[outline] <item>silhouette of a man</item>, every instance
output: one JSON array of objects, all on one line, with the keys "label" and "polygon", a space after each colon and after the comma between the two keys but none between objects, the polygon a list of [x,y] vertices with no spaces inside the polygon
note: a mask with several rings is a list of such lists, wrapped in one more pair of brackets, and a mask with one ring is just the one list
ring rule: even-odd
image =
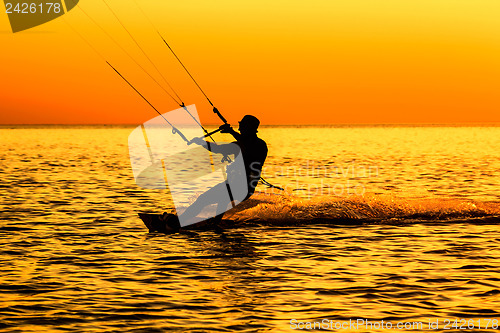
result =
[{"label": "silhouette of a man", "polygon": [[[220,127],[221,133],[229,133],[237,140],[231,144],[217,144],[208,142],[200,138],[195,138],[190,142],[200,145],[209,150],[215,153],[219,153],[224,155],[233,154],[237,155],[241,151],[242,156],[245,168],[245,174],[237,174],[230,169],[231,165],[227,166],[227,177],[245,177],[249,194],[243,200],[248,199],[254,192],[260,177],[263,165],[267,156],[268,148],[264,140],[258,138],[257,133],[260,122],[255,116],[249,115],[245,115],[239,123],[239,133],[234,130],[228,123]],[[227,194],[230,190],[228,181],[224,181],[216,185],[198,197],[196,201],[185,210],[179,217],[179,219],[188,220],[195,217],[206,207],[213,204],[217,204],[217,210],[216,215],[213,221],[217,223],[221,220],[224,213],[231,202]]]}]

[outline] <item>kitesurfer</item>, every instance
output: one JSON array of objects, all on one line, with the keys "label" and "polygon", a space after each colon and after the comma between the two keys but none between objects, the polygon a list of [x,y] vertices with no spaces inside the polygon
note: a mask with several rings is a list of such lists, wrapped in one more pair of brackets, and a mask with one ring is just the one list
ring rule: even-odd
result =
[{"label": "kitesurfer", "polygon": [[[229,133],[237,140],[231,144],[216,144],[208,142],[200,138],[195,138],[191,142],[199,145],[215,153],[219,153],[224,155],[231,154],[238,154],[240,149],[242,155],[245,168],[245,175],[238,175],[246,178],[248,193],[244,200],[248,199],[254,192],[260,177],[263,165],[267,156],[268,150],[266,142],[257,136],[258,129],[260,122],[255,116],[249,115],[245,115],[239,123],[239,133],[228,124],[220,126],[221,133]],[[231,202],[227,194],[230,190],[228,181],[227,180],[216,185],[199,196],[196,201],[185,210],[178,218],[185,221],[195,217],[206,207],[213,204],[217,204],[217,209],[216,216],[211,220],[217,225],[221,220],[228,206]],[[172,223],[172,215],[164,215],[167,220],[167,224],[177,230],[180,226],[177,219],[176,224]],[[227,174],[228,178],[235,176],[228,167]],[[233,151],[236,147],[237,151]]]}]

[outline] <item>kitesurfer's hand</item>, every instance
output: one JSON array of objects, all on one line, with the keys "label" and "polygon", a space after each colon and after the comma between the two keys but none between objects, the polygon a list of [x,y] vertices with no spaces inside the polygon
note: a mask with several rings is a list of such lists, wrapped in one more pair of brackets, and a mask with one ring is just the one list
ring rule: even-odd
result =
[{"label": "kitesurfer's hand", "polygon": [[222,134],[223,133],[231,133],[233,130],[230,124],[223,124],[225,125],[221,125],[219,128]]},{"label": "kitesurfer's hand", "polygon": [[190,142],[191,143],[198,144],[196,145],[204,146],[206,145],[206,141],[201,138],[197,137],[193,138]]}]

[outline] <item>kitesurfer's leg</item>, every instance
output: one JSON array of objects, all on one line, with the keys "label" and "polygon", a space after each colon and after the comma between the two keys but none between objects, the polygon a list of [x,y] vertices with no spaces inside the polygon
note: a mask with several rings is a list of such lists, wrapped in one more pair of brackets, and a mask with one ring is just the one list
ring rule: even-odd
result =
[{"label": "kitesurfer's leg", "polygon": [[[228,205],[228,203],[226,202],[220,202],[217,207],[217,215],[211,219],[210,220],[211,224],[213,224],[215,228],[216,231],[220,233],[224,230],[221,226],[220,223],[221,222],[225,212]],[[242,200],[242,202],[246,200],[255,193],[255,186],[251,186],[249,183],[248,188],[248,193],[246,197]]]},{"label": "kitesurfer's leg", "polygon": [[227,192],[226,182],[223,182],[218,184],[204,193],[199,196],[196,201],[185,210],[178,218],[186,221],[191,219],[195,217],[206,207],[213,204],[217,204],[217,214],[224,213],[226,208],[230,203]]}]

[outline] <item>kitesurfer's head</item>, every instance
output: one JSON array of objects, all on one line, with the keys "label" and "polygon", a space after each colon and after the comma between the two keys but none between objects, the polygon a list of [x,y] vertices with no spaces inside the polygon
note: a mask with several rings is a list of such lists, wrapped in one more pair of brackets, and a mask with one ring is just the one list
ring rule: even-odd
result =
[{"label": "kitesurfer's head", "polygon": [[239,123],[239,130],[242,135],[251,134],[256,134],[258,128],[260,124],[260,121],[255,116],[249,115],[245,115]]}]

